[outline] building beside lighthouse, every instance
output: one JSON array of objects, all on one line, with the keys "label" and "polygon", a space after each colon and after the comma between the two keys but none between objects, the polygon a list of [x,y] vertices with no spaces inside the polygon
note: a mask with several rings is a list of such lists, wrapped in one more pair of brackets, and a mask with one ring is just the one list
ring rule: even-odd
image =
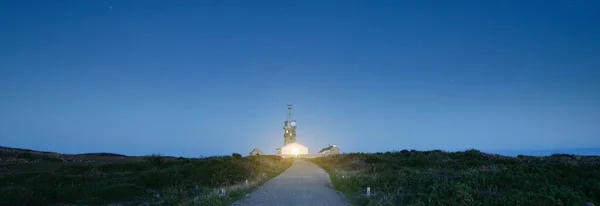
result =
[{"label": "building beside lighthouse", "polygon": [[340,152],[339,148],[335,145],[329,145],[329,146],[324,148],[319,151],[319,154],[326,155],[340,154]]},{"label": "building beside lighthouse", "polygon": [[286,120],[284,121],[283,132],[283,147],[275,149],[277,150],[276,154],[283,156],[295,156],[308,154],[308,147],[305,146],[297,142],[296,137],[296,131],[297,125],[295,120],[292,114],[292,105],[288,103],[288,114]]}]

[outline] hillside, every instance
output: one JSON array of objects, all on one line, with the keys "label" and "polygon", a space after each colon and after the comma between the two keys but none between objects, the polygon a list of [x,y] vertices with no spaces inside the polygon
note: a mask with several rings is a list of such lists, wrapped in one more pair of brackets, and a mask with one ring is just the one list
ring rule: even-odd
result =
[{"label": "hillside", "polygon": [[[511,157],[482,153],[476,150],[470,150],[462,152],[426,151],[404,151],[371,154],[353,153],[318,158],[310,160],[322,167],[329,173],[335,188],[343,193],[354,203],[358,205],[521,205],[583,205],[587,202],[600,203],[600,156],[555,155],[544,157],[521,156]],[[372,195],[366,198],[365,191],[367,187],[371,188]]]},{"label": "hillside", "polygon": [[[193,205],[226,205],[267,180],[281,173],[291,165],[292,161],[275,156],[245,157],[233,157],[229,156],[200,158],[186,158],[164,157],[156,155],[140,157],[132,157],[118,154],[102,153],[77,154],[73,155],[12,148],[0,147],[0,205],[40,205],[63,204],[92,205],[116,203],[128,205],[138,205],[148,203],[152,205],[176,205],[180,203],[189,203]],[[225,195],[220,195],[221,189],[225,191]]]}]

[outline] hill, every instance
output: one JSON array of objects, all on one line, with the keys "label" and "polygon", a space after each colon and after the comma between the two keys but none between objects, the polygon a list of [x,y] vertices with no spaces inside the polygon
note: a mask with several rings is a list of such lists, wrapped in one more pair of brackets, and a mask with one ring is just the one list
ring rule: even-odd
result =
[{"label": "hill", "polygon": [[[185,158],[165,157],[156,155],[137,157],[106,153],[65,154],[4,147],[0,147],[0,205],[37,205],[70,204],[84,205],[111,204],[141,205],[145,204],[158,205],[176,205],[183,202],[195,205],[226,205],[260,184],[279,174],[289,167],[292,162],[277,156],[239,157],[226,156],[202,158]],[[221,189],[226,193],[221,195]]]},{"label": "hill", "polygon": [[[485,153],[475,150],[469,150],[461,152],[445,152],[440,150],[426,151],[403,150],[399,152],[391,152],[370,154],[358,153],[329,156],[309,160],[324,168],[330,175],[334,187],[343,193],[353,202],[358,205],[525,205],[583,205],[587,202],[600,203],[600,156],[582,156],[559,154],[546,157],[523,156],[511,157]],[[373,195],[366,197],[365,190],[369,186]]]},{"label": "hill", "polygon": [[549,156],[555,154],[568,154],[579,155],[592,156],[596,156],[600,155],[600,148],[572,148],[566,149],[562,148],[564,149],[557,149],[535,150],[507,150],[491,151],[491,152],[500,154],[508,156],[529,155],[530,156]]}]

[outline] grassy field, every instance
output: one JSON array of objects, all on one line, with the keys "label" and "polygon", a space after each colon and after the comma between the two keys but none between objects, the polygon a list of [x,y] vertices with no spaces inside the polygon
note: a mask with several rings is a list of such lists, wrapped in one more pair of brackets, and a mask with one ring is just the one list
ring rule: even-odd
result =
[{"label": "grassy field", "polygon": [[[424,151],[405,151],[370,154],[347,154],[310,159],[329,173],[334,187],[346,195],[351,202],[357,205],[494,205],[583,205],[587,202],[600,203],[600,156],[555,155],[547,157],[533,157],[529,156],[509,157],[482,153],[476,150],[469,150],[462,152]],[[365,192],[366,186],[371,188],[371,197],[366,197]]]},{"label": "grassy field", "polygon": [[[227,156],[202,158],[186,158],[164,157],[156,155],[141,157],[131,157],[106,153],[75,155],[66,155],[0,147],[0,205],[91,205],[112,204],[135,205],[145,204],[156,205],[226,205],[241,197],[252,189],[287,169],[293,162],[276,156],[242,157]],[[220,195],[221,189],[225,189],[225,195]]]}]

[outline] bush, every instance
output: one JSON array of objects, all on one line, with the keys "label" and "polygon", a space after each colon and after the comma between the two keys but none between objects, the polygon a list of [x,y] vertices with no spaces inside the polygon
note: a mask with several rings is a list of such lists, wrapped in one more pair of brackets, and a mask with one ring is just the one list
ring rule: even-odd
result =
[{"label": "bush", "polygon": [[138,178],[138,185],[145,188],[149,188],[156,189],[164,187],[168,185],[172,182],[172,178],[170,173],[166,171],[162,170],[152,170],[150,171],[146,171],[140,174]]},{"label": "bush", "polygon": [[[38,159],[43,162],[23,162],[7,164],[0,179],[0,202],[4,205],[102,205],[110,204],[143,205],[179,205],[182,199],[181,195],[190,195],[190,199],[197,197],[204,197],[218,187],[240,183],[247,179],[252,181],[266,173],[266,178],[271,178],[281,173],[292,164],[289,160],[282,162],[280,157],[263,156],[259,158],[241,158],[228,156],[201,158],[166,158],[156,154],[140,158],[135,157],[124,161],[88,163],[60,162],[53,161],[44,156],[32,153],[22,153],[21,157]],[[210,205],[214,203],[221,205],[227,205],[236,198],[243,197],[243,191],[235,191],[223,197],[212,197],[206,200],[201,198],[195,203]],[[11,153],[4,153],[8,156],[13,157],[18,155]],[[157,194],[160,198],[154,199]]]},{"label": "bush", "polygon": [[154,154],[149,156],[144,157],[145,161],[150,164],[156,167],[160,167],[164,165],[165,161],[164,161],[163,157],[162,157],[158,154]]},{"label": "bush", "polygon": [[[367,154],[357,153],[317,158],[311,160],[326,170],[330,175],[334,187],[345,194],[350,200],[358,205],[524,205],[582,205],[586,202],[600,202],[600,157],[587,156],[559,155],[544,157],[521,156],[516,158],[483,153],[477,150],[469,150],[461,152],[445,152],[438,150],[420,152],[403,150],[398,152]],[[375,195],[369,199],[363,197],[365,187],[370,187]]]},{"label": "bush", "polygon": [[238,153],[233,153],[232,156],[234,159],[241,159],[242,157],[242,155]]},{"label": "bush", "polygon": [[16,156],[16,158],[27,159],[34,159],[34,155],[32,153],[28,152],[20,152],[22,153],[18,153]]}]

